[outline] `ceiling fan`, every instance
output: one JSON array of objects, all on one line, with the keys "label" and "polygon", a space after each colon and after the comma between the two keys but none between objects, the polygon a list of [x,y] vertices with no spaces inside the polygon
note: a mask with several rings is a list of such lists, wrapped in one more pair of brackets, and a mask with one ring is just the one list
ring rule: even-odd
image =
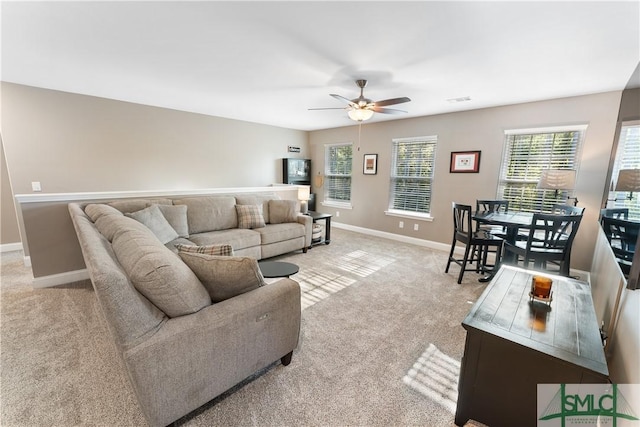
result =
[{"label": "ceiling fan", "polygon": [[360,90],[360,96],[351,100],[336,94],[329,94],[333,97],[348,104],[346,107],[338,108],[312,108],[308,110],[346,109],[350,118],[353,120],[360,122],[370,119],[374,113],[395,114],[407,113],[407,111],[382,107],[399,104],[411,101],[409,97],[402,97],[389,99],[378,101],[373,101],[363,96],[363,91],[367,84],[367,80],[361,79],[355,81]]}]

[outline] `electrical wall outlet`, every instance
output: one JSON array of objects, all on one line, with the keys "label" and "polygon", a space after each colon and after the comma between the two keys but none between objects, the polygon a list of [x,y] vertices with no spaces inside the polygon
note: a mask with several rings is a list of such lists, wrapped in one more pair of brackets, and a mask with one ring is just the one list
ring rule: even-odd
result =
[{"label": "electrical wall outlet", "polygon": [[419,224],[414,224],[414,231],[418,231],[419,229]]},{"label": "electrical wall outlet", "polygon": [[41,183],[39,182],[32,182],[32,191],[34,192],[38,192],[42,191],[41,187]]},{"label": "electrical wall outlet", "polygon": [[338,211],[336,211],[336,215],[334,216],[339,217],[340,216],[340,212]]},{"label": "electrical wall outlet", "polygon": [[402,228],[404,227],[404,223],[405,222],[401,221],[399,223],[399,228],[403,229]]}]

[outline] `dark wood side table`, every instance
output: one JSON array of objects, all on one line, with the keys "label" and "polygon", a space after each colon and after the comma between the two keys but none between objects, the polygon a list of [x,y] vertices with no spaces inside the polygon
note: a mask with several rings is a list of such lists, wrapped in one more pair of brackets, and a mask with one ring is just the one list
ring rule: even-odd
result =
[{"label": "dark wood side table", "polygon": [[308,211],[308,215],[312,217],[312,222],[315,223],[320,220],[325,220],[325,230],[324,239],[320,239],[320,241],[313,243],[312,241],[311,247],[323,243],[328,245],[330,243],[331,221],[332,215],[330,214],[323,213],[312,211]]},{"label": "dark wood side table", "polygon": [[[493,427],[509,426],[537,426],[537,384],[609,383],[609,375],[590,290],[588,283],[564,277],[540,273],[511,266],[503,265],[473,307],[461,325],[467,330],[464,354],[461,367],[455,424],[462,427],[470,418]],[[529,295],[533,275],[553,278],[551,305],[542,302],[530,301]]]},{"label": "dark wood side table", "polygon": [[273,278],[288,277],[297,273],[298,273],[299,269],[298,265],[292,263],[280,261],[259,261],[258,264],[260,269],[262,273],[264,278]]}]

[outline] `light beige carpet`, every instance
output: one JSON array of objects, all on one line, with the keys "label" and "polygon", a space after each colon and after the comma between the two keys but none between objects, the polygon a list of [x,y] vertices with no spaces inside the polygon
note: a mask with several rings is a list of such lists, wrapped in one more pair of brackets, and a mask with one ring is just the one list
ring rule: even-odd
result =
[{"label": "light beige carpet", "polygon": [[[275,364],[174,424],[188,426],[453,426],[457,378],[465,337],[461,322],[484,287],[473,273],[466,273],[462,284],[455,283],[458,269],[455,265],[444,275],[447,253],[333,228],[331,244],[314,247],[306,254],[296,253],[278,258],[299,264],[301,272],[291,277],[300,283],[303,290],[302,328],[298,347],[289,366]],[[31,289],[31,272],[22,265],[22,253],[2,254],[0,300],[0,425],[5,426],[137,426],[145,423],[113,347],[90,284],[86,281],[47,289]]]}]

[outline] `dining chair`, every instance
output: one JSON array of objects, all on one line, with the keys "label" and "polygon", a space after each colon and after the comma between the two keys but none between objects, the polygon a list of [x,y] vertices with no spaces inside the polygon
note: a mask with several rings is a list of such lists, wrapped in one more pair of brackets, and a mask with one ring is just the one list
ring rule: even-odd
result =
[{"label": "dining chair", "polygon": [[603,217],[603,228],[610,244],[612,250],[625,276],[629,274],[636,248],[640,227],[640,222],[631,221],[609,217]]},{"label": "dining chair", "polygon": [[605,217],[628,220],[629,208],[603,208],[600,212],[601,219]]},{"label": "dining chair", "polygon": [[557,204],[552,206],[552,213],[562,215],[583,215],[585,209],[584,207],[580,207],[562,204]]},{"label": "dining chair", "polygon": [[534,269],[546,270],[547,263],[551,262],[559,265],[559,274],[569,277],[571,247],[583,215],[565,215],[534,213],[527,241],[517,241],[513,243],[505,243],[505,253],[510,253],[516,264],[522,259],[524,264],[524,268],[529,268],[529,263],[533,261]]},{"label": "dining chair", "polygon": [[[477,199],[476,202],[476,211],[491,212],[507,212],[509,205],[509,200],[499,200]],[[502,238],[506,237],[504,227],[500,226],[495,226],[483,224],[476,223],[476,230],[487,230],[492,234]]]},{"label": "dining chair", "polygon": [[[459,204],[454,202],[452,205],[454,227],[452,244],[445,271],[448,274],[451,263],[454,262],[460,266],[460,270],[457,281],[460,285],[465,271],[474,271],[478,273],[485,273],[491,271],[499,264],[502,252],[503,240],[493,235],[485,230],[478,230],[474,231],[472,227],[472,209],[470,205]],[[458,259],[453,256],[458,242],[465,245],[463,258]],[[489,251],[492,247],[494,249],[496,258],[493,264],[489,265],[487,260]],[[474,268],[467,268],[467,266],[474,263],[476,264]]]},{"label": "dining chair", "polygon": [[[605,232],[611,231],[611,227],[605,227],[604,219],[605,217],[628,220],[629,208],[605,208],[600,210],[600,222]],[[619,236],[615,234],[607,235],[610,245],[614,242],[619,240]]]}]

